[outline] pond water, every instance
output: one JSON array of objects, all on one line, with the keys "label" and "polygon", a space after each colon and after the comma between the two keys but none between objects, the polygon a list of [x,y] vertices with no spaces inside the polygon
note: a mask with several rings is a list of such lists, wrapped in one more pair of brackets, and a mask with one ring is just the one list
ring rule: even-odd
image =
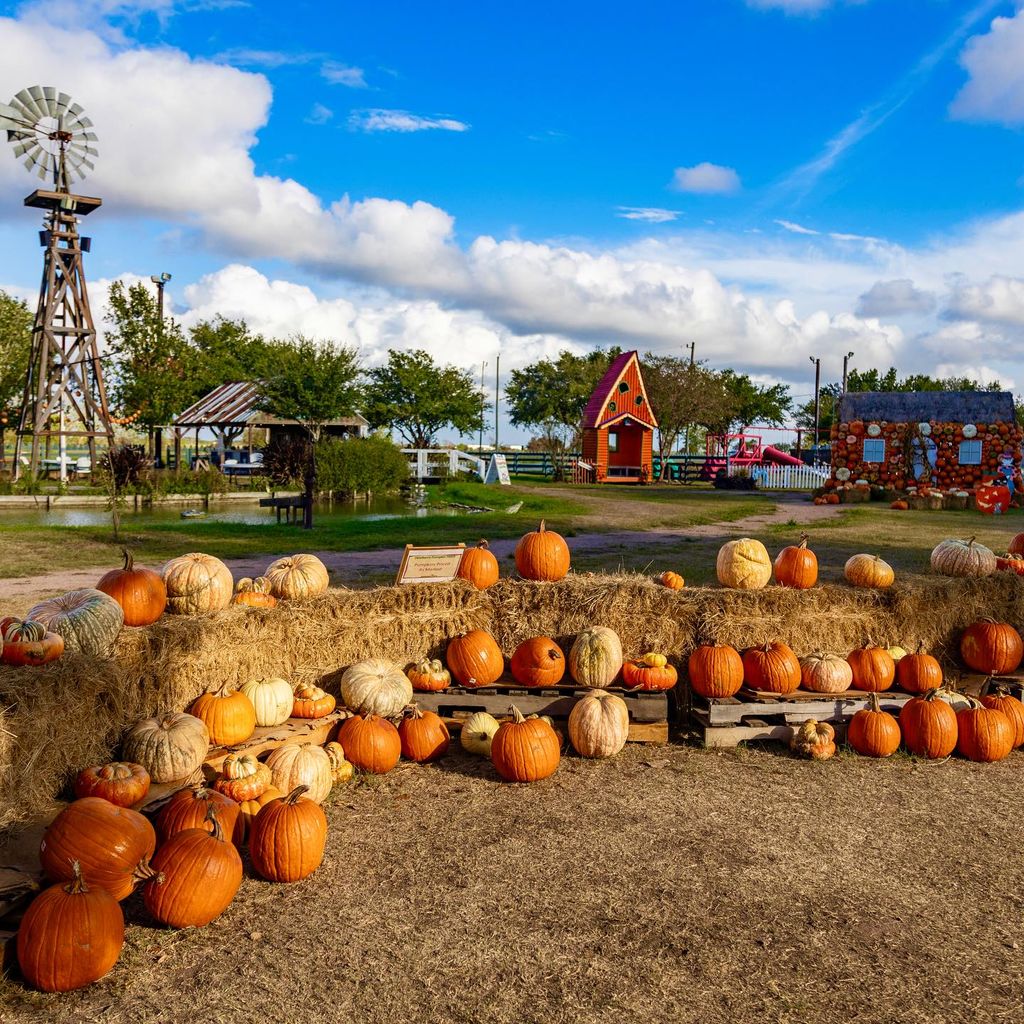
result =
[{"label": "pond water", "polygon": [[[276,525],[275,509],[260,508],[255,504],[233,502],[220,504],[213,502],[207,511],[200,499],[192,506],[186,504],[164,505],[138,511],[125,510],[122,517],[126,526],[142,527],[147,524],[179,523],[200,529],[204,523],[213,522],[247,525]],[[432,515],[466,515],[465,509],[415,506],[398,497],[376,497],[368,500],[316,504],[314,512],[315,522],[337,522],[355,518],[366,520],[379,520]],[[80,508],[26,509],[0,509],[0,530],[5,525],[71,526],[77,527],[109,525],[111,513],[101,506]],[[190,508],[206,512],[194,518],[183,517],[182,512]]]}]

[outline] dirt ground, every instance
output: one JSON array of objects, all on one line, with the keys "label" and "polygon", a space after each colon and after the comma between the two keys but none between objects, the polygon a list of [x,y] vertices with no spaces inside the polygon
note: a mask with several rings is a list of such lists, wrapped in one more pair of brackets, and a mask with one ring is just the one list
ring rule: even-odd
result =
[{"label": "dirt ground", "polygon": [[317,874],[287,888],[249,878],[222,918],[203,930],[176,932],[150,926],[137,896],[124,904],[130,925],[123,957],[108,978],[80,993],[49,997],[27,992],[15,975],[0,985],[0,1021],[39,1024],[292,1021],[437,1022],[622,1022],[940,1024],[1024,1020],[1023,896],[1018,888],[1024,835],[1020,812],[1021,753],[1000,765],[922,764],[903,756],[881,764],[845,754],[826,764],[797,762],[777,747],[721,753],[676,745],[662,748],[630,747],[610,763],[566,756],[554,777],[530,788],[499,783],[489,764],[454,755],[435,767],[402,766],[387,777],[332,793],[327,857]]}]

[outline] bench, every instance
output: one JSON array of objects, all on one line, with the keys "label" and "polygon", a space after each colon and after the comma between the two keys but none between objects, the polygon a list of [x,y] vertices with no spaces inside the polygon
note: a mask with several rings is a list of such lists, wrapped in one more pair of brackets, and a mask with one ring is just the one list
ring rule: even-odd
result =
[{"label": "bench", "polygon": [[305,510],[305,495],[297,496],[275,497],[260,498],[259,507],[273,508],[276,510],[277,524],[281,523],[281,510],[285,509],[286,523],[299,522],[301,518],[298,512]]}]

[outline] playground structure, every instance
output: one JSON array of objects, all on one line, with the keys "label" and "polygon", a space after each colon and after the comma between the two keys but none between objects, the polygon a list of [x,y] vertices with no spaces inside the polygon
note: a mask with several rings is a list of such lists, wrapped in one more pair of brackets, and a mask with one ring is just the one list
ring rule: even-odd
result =
[{"label": "playground structure", "polygon": [[766,465],[797,466],[806,465],[802,460],[771,445],[765,445],[760,435],[742,432],[717,435],[707,434],[705,445],[705,456],[702,472],[705,479],[711,480],[723,469],[727,475],[738,469],[752,470]]}]

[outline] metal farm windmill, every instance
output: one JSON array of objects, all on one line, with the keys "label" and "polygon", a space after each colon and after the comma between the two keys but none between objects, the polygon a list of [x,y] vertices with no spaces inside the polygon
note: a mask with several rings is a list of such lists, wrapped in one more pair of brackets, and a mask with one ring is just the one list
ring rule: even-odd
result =
[{"label": "metal farm windmill", "polygon": [[59,445],[61,479],[66,473],[65,445],[68,437],[86,437],[93,465],[97,436],[112,441],[112,429],[81,255],[90,250],[91,239],[78,235],[78,220],[101,206],[101,199],[72,194],[69,186],[94,167],[96,135],[82,108],[63,92],[51,87],[32,86],[19,92],[8,104],[0,103],[0,130],[5,130],[17,159],[47,184],[24,199],[25,206],[46,210],[39,243],[45,248],[43,270],[15,450],[15,479],[20,475],[22,449],[30,444],[29,470],[34,476],[39,470],[41,442],[47,447],[55,437]]}]

